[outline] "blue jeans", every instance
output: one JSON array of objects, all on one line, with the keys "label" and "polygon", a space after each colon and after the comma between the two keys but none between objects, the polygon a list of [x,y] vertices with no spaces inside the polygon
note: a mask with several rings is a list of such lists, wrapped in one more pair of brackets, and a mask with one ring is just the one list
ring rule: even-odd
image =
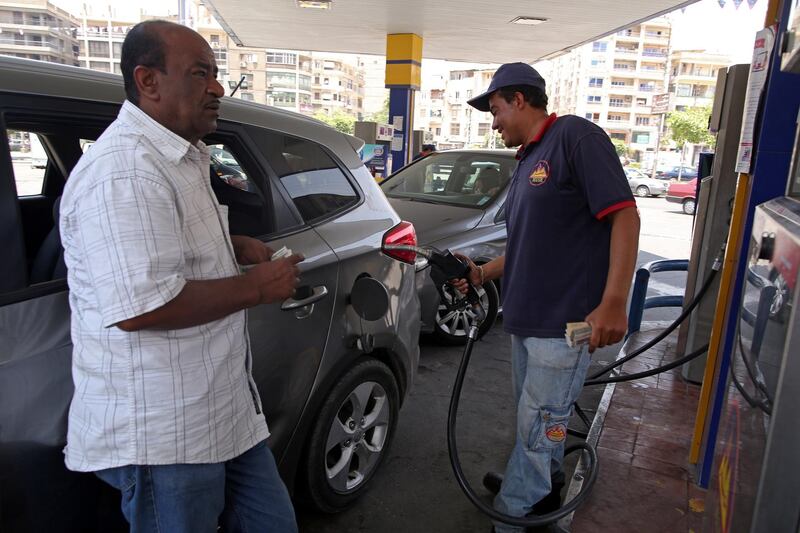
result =
[{"label": "blue jeans", "polygon": [[241,455],[224,463],[206,464],[148,465],[132,465],[102,470],[94,473],[101,479],[122,492],[122,511],[130,526],[131,533],[215,533],[219,524],[225,533],[298,532],[293,507],[286,488],[279,476],[273,456],[265,440]]},{"label": "blue jeans", "polygon": [[[534,505],[551,491],[551,475],[561,470],[567,431],[567,426],[573,404],[580,394],[590,360],[587,347],[569,348],[564,339],[524,337],[512,335],[512,369],[513,389],[517,405],[517,422],[516,441],[507,465],[501,489],[494,501],[495,509],[505,514],[522,517],[529,513]],[[520,532],[524,529],[495,522],[495,528],[498,533]]]}]

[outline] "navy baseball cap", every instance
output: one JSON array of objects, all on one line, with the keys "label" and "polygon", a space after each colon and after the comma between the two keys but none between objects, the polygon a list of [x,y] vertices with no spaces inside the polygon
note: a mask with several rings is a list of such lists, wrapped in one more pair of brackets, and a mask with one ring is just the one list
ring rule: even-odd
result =
[{"label": "navy baseball cap", "polygon": [[486,112],[490,111],[489,100],[492,94],[499,89],[504,87],[520,85],[527,85],[540,88],[543,92],[545,89],[545,80],[533,67],[528,64],[520,62],[503,64],[499,67],[495,73],[486,92],[467,101],[467,103],[473,107],[481,111]]}]

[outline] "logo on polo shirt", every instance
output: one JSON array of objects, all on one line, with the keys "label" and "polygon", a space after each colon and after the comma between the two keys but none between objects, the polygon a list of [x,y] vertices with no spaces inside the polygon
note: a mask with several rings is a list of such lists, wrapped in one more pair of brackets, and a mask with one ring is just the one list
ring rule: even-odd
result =
[{"label": "logo on polo shirt", "polygon": [[549,177],[550,173],[549,163],[544,160],[540,160],[535,166],[532,172],[529,177],[529,181],[532,186],[539,186],[545,183]]}]

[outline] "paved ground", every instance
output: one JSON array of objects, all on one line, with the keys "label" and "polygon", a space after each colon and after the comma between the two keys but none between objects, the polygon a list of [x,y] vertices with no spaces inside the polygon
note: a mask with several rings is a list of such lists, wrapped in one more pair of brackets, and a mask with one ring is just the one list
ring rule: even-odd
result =
[{"label": "paved ground", "polygon": [[[352,509],[337,515],[320,515],[300,510],[298,517],[301,531],[325,533],[344,532],[423,532],[452,533],[489,532],[490,524],[463,495],[456,484],[448,459],[445,427],[451,388],[462,349],[442,347],[423,341],[418,377],[413,390],[402,410],[395,442],[385,463],[374,479],[370,490]],[[502,470],[512,444],[514,419],[510,388],[510,342],[500,322],[476,346],[464,388],[459,419],[459,450],[466,475],[481,494],[486,494],[479,482],[486,470]],[[677,204],[669,204],[662,198],[637,199],[643,223],[640,245],[639,264],[660,258],[688,258],[692,217],[682,214]],[[676,294],[685,285],[685,273],[663,273],[653,280],[651,294]],[[602,386],[585,390],[579,403],[587,410],[594,410],[602,393]],[[620,347],[611,347],[595,353],[593,365],[604,364],[615,358]],[[645,320],[668,320],[678,315],[676,310],[651,310],[646,312]],[[572,426],[579,430],[582,424],[573,420]]]}]

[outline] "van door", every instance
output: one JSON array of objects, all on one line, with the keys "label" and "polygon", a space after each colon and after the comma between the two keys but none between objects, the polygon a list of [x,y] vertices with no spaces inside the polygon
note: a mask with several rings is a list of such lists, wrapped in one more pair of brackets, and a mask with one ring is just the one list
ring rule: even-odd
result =
[{"label": "van door", "polygon": [[[64,464],[63,448],[66,443],[67,414],[72,396],[70,320],[66,277],[54,213],[66,177],[81,153],[81,139],[95,139],[116,114],[115,106],[85,104],[44,97],[0,95],[0,244],[4,252],[0,265],[0,449],[0,531],[63,532],[128,531],[119,508],[119,494],[93,475],[68,471]],[[23,139],[23,149],[9,151],[8,138]]]}]

